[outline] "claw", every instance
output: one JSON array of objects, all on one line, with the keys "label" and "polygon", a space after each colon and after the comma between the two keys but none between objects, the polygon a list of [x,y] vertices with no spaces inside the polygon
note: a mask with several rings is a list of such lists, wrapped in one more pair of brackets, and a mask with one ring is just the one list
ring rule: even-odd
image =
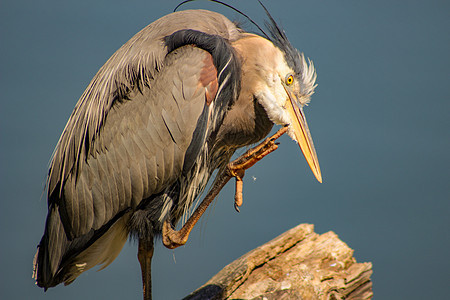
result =
[{"label": "claw", "polygon": [[239,207],[242,205],[243,201],[242,190],[243,192],[243,178],[245,174],[245,170],[241,169],[231,169],[231,173],[236,179],[235,195],[235,199],[234,206],[237,212],[240,212]]}]

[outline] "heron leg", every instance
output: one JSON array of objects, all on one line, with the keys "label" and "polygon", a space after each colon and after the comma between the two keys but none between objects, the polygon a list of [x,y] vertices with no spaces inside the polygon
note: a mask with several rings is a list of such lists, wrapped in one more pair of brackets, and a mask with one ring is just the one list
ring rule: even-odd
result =
[{"label": "heron leg", "polygon": [[139,238],[138,255],[138,259],[141,267],[143,287],[143,300],[152,300],[152,294],[151,271],[151,262],[154,250],[153,243],[153,237],[149,238]]},{"label": "heron leg", "polygon": [[204,199],[181,229],[177,232],[173,227],[169,219],[164,220],[162,231],[163,244],[169,249],[173,249],[183,245],[187,242],[190,233],[197,222],[206,210],[209,205],[221,190],[232,177],[236,178],[235,208],[239,211],[238,207],[242,204],[242,179],[245,173],[245,170],[251,167],[264,157],[279,147],[275,141],[277,139],[287,131],[287,126],[280,128],[273,136],[266,139],[261,143],[248,151],[234,161],[229,163],[224,171],[218,175],[214,185]]}]

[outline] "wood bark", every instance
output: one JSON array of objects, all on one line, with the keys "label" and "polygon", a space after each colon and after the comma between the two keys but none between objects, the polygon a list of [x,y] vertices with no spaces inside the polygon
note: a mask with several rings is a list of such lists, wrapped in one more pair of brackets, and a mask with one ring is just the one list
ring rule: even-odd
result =
[{"label": "wood bark", "polygon": [[184,299],[188,300],[209,299],[251,299],[258,300],[285,299],[325,300],[352,299],[371,299],[373,295],[370,277],[372,273],[372,263],[357,263],[353,255],[353,251],[332,232],[328,232],[321,235],[314,232],[314,226],[310,224],[300,224],[267,243],[249,252],[225,267],[205,284]]}]

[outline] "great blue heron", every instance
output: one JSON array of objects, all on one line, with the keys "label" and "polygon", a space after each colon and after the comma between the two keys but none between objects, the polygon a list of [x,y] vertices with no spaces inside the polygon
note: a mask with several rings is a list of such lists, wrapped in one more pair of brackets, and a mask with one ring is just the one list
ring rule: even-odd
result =
[{"label": "great blue heron", "polygon": [[[276,147],[272,138],[230,166],[229,162],[236,149],[258,142],[267,136],[274,124],[286,126],[275,138],[286,131],[299,145],[316,178],[321,182],[321,174],[316,154],[303,111],[315,89],[316,74],[313,64],[292,46],[285,34],[268,13],[267,34],[262,30],[262,36],[246,32],[220,14],[204,10],[188,10],[173,13],[163,17],[144,28],[120,48],[97,73],[77,103],[60,138],[52,158],[47,181],[48,211],[44,234],[39,244],[34,263],[34,275],[37,285],[46,289],[62,283],[70,284],[83,272],[97,265],[107,266],[117,257],[129,235],[133,236],[139,241],[138,258],[141,265],[145,299],[151,298],[151,275],[150,271],[154,237],[162,234],[164,245],[174,247],[185,243],[190,231],[208,204],[233,175],[241,182],[243,171]],[[204,189],[213,172],[218,169],[218,175],[206,201],[179,232],[173,230],[172,226],[188,213],[194,200]],[[236,207],[240,205],[239,194],[237,190]]]}]

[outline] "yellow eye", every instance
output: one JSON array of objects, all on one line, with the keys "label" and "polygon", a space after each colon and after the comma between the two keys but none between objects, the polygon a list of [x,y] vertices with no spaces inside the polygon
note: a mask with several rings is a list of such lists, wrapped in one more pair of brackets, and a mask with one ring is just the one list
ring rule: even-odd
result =
[{"label": "yellow eye", "polygon": [[293,84],[294,80],[294,78],[292,74],[289,74],[286,78],[285,82],[286,82],[287,85],[289,85]]}]

